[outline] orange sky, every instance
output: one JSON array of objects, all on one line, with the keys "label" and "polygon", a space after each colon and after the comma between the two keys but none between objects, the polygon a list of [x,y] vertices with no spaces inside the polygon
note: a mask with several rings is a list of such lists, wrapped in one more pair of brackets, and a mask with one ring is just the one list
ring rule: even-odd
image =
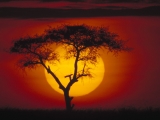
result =
[{"label": "orange sky", "polygon": [[72,102],[76,105],[76,108],[105,108],[103,109],[111,108],[126,107],[130,106],[137,107],[146,107],[150,106],[155,107],[160,107],[159,87],[160,83],[159,81],[160,77],[159,72],[159,41],[160,37],[158,31],[160,30],[159,17],[106,17],[102,18],[78,18],[70,19],[72,18],[61,19],[57,18],[49,19],[0,19],[0,24],[1,28],[0,39],[1,39],[0,44],[1,51],[0,52],[1,59],[0,60],[0,65],[2,69],[0,69],[0,85],[1,89],[0,94],[0,107],[9,107],[32,108],[64,108],[64,102],[63,95],[56,92],[50,87],[45,78],[44,73],[44,69],[40,67],[34,70],[26,70],[25,73],[17,68],[15,64],[17,57],[16,55],[6,53],[1,50],[4,48],[8,48],[12,40],[26,35],[33,35],[37,33],[39,34],[43,32],[45,28],[49,25],[56,26],[63,23],[74,24],[79,24],[84,23],[89,25],[98,26],[100,25],[105,26],[109,26],[110,31],[114,32],[119,34],[122,39],[129,40],[128,45],[135,49],[131,52],[119,53],[119,55],[115,56],[110,53],[104,52],[102,56],[105,64],[105,75],[102,83],[96,90],[89,94],[81,97],[75,97]]}]

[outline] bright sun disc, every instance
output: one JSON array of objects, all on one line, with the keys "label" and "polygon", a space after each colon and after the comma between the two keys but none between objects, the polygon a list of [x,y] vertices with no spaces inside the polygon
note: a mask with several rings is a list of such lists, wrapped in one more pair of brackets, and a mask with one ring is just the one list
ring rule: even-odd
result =
[{"label": "bright sun disc", "polygon": [[[90,73],[91,73],[93,77],[92,78],[86,77],[81,78],[78,82],[77,82],[71,86],[70,92],[70,96],[82,96],[88,94],[94,90],[99,86],[103,79],[104,75],[104,70],[105,72],[104,65],[103,61],[101,57],[99,57],[96,65],[89,64],[89,67],[93,69],[90,69]],[[63,77],[70,74],[73,74],[74,68],[74,63],[75,59],[73,58],[66,60],[64,57],[65,53],[65,49],[61,47],[59,47],[55,50],[60,53],[60,62],[58,62],[55,64],[51,64],[47,62],[46,63],[47,67],[49,65],[51,70],[54,72],[64,86],[66,87],[69,81],[69,80],[68,76],[67,78]],[[59,93],[63,94],[63,91],[61,90],[56,82],[53,77],[50,74],[49,75],[45,69],[45,74],[47,81],[52,88]],[[79,62],[78,65],[78,70],[82,70],[83,68],[83,64]]]}]

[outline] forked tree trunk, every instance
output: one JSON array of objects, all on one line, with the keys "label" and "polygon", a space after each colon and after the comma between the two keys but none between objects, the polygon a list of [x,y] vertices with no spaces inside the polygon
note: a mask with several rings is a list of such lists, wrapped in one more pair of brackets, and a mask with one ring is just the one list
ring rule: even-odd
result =
[{"label": "forked tree trunk", "polygon": [[72,111],[72,110],[74,106],[74,104],[71,104],[71,102],[73,98],[74,97],[70,97],[69,94],[69,90],[65,90],[64,93],[65,102],[66,106],[66,110],[68,111]]}]

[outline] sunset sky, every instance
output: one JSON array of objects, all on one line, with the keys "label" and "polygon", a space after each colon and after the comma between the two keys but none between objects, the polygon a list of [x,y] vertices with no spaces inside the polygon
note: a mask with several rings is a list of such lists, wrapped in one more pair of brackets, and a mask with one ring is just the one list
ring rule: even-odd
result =
[{"label": "sunset sky", "polygon": [[[85,9],[98,8],[103,9],[101,8],[106,8],[108,6],[117,6],[131,8],[140,8],[148,6],[156,5],[159,4],[154,2],[152,3],[143,2],[137,3],[128,3],[124,2],[120,3],[96,3],[89,1],[91,2],[69,2],[65,1],[55,2],[42,2],[38,0],[33,0],[35,1],[29,0],[24,1],[22,0],[16,1],[17,0],[12,0],[9,2],[0,2],[0,7],[17,7],[24,8],[28,7],[33,8],[33,7],[40,8],[40,7],[47,8],[55,8],[68,9],[72,8],[71,9],[75,8],[78,9]],[[25,1],[25,5],[24,2]]]},{"label": "sunset sky", "polygon": [[[120,38],[128,41],[127,45],[133,48],[133,51],[129,52],[122,52],[117,55],[103,51],[101,54],[104,64],[105,71],[103,79],[100,85],[93,91],[89,94],[74,98],[72,102],[75,104],[75,108],[87,108],[91,109],[94,108],[111,109],[127,107],[144,108],[151,107],[155,108],[160,107],[160,59],[160,46],[159,48],[160,41],[160,37],[159,33],[160,29],[160,16],[114,16],[112,17],[104,17],[78,18],[44,18],[32,19],[4,18],[0,17],[0,68],[0,108],[8,107],[15,108],[34,109],[38,108],[47,109],[61,109],[65,108],[65,105],[63,96],[54,90],[47,81],[45,75],[45,71],[42,66],[31,70],[27,69],[24,71],[17,67],[16,63],[18,59],[17,55],[5,52],[12,45],[12,41],[25,36],[29,35],[42,34],[48,26],[57,26],[63,24],[85,24],[93,26],[102,26],[109,27],[109,30],[115,33],[119,34]],[[13,1],[15,2],[0,3],[0,7],[49,7],[66,8],[64,7],[76,8],[79,4],[62,2],[54,4],[55,3],[51,3],[23,2]],[[99,5],[88,3],[86,5],[91,6],[88,8],[99,7]],[[137,4],[125,4],[128,8]],[[138,7],[143,7],[144,4],[138,5]],[[80,4],[85,8],[83,3]]]}]

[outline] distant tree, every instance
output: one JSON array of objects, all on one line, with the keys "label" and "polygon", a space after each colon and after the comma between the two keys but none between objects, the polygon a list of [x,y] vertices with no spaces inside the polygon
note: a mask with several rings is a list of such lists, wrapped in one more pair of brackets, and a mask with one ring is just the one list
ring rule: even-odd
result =
[{"label": "distant tree", "polygon": [[[103,48],[106,49],[111,52],[117,53],[121,51],[126,51],[130,50],[129,48],[125,46],[125,41],[119,39],[118,35],[114,33],[109,32],[108,28],[102,27],[94,27],[82,24],[83,25],[63,25],[56,28],[51,27],[44,31],[46,32],[42,35],[36,35],[33,37],[30,36],[22,38],[19,39],[14,42],[12,47],[10,48],[10,52],[19,54],[21,57],[18,62],[21,68],[25,68],[27,67],[31,69],[37,67],[40,65],[44,67],[48,73],[48,74],[52,75],[54,81],[55,80],[59,86],[59,90],[60,89],[63,91],[67,110],[72,110],[75,104],[71,104],[73,97],[69,95],[69,92],[71,88],[75,83],[79,81],[80,78],[89,77],[93,76],[90,72],[89,66],[87,66],[87,63],[95,64],[97,63],[97,59],[99,56],[98,50]],[[66,51],[66,57],[65,55],[66,60],[69,60],[70,58],[74,58],[74,70],[72,74],[71,75],[67,75],[65,76],[69,78],[69,81],[66,87],[62,84],[61,80],[58,77],[50,67],[46,65],[46,61],[52,63],[60,60],[62,58],[59,58],[59,53],[55,51],[55,45],[58,46],[64,46]],[[80,62],[84,63],[83,67],[79,72],[78,67],[78,63]]]}]

